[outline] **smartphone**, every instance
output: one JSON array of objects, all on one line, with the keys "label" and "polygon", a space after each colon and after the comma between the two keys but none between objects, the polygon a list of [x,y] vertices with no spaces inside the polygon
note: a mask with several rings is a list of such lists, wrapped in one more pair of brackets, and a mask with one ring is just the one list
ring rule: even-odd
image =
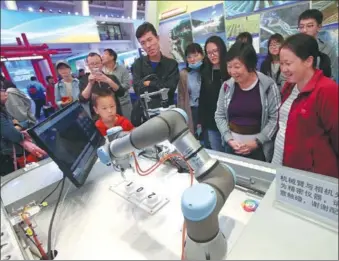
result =
[{"label": "smartphone", "polygon": [[102,74],[101,70],[98,68],[94,68],[93,67],[92,72],[94,75],[98,75]]}]

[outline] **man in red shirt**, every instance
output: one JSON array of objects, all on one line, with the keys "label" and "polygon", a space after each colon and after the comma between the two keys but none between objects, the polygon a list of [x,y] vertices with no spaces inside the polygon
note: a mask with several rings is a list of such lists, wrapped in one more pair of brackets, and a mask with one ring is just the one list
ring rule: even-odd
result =
[{"label": "man in red shirt", "polygon": [[111,90],[107,89],[103,89],[93,93],[92,96],[92,102],[95,113],[99,115],[99,120],[97,120],[95,124],[97,128],[103,136],[107,136],[107,130],[113,127],[120,126],[122,127],[123,131],[131,131],[134,127],[128,119],[121,116],[116,113],[117,109],[116,103],[115,101],[114,94]]}]

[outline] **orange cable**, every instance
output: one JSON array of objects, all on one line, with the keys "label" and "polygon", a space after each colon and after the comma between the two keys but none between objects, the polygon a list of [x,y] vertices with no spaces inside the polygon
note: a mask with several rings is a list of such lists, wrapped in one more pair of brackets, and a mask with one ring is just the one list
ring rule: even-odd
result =
[{"label": "orange cable", "polygon": [[[133,155],[137,171],[137,173],[141,176],[145,176],[150,174],[155,170],[162,164],[169,159],[174,157],[178,157],[182,159],[185,162],[189,169],[190,175],[190,186],[194,185],[193,184],[193,180],[194,176],[193,170],[186,159],[180,154],[169,154],[162,158],[156,163],[148,169],[147,170],[143,170],[141,169],[136,156],[134,152],[131,154]],[[181,256],[181,260],[184,260],[184,249],[186,237],[186,224],[184,221],[182,231],[182,237]]]}]

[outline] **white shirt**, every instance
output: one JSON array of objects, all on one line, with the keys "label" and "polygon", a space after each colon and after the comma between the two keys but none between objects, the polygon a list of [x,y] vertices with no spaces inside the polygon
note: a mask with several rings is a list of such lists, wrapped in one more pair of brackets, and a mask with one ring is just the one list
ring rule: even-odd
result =
[{"label": "white shirt", "polygon": [[69,82],[64,82],[66,90],[67,96],[72,97],[72,82],[68,83]]},{"label": "white shirt", "polygon": [[299,92],[299,91],[296,84],[292,92],[285,102],[283,104],[280,109],[279,114],[279,129],[275,142],[274,153],[272,161],[273,164],[282,165],[283,161],[284,147],[285,141],[285,137],[288,119],[291,108],[294,101],[298,96]]}]

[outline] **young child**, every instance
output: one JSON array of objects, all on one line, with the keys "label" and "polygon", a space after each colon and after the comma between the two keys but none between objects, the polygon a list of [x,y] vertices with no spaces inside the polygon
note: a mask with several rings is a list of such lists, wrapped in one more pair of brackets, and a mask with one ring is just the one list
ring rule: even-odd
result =
[{"label": "young child", "polygon": [[123,129],[123,131],[131,131],[134,127],[128,119],[121,116],[116,113],[117,109],[115,98],[113,92],[109,89],[103,89],[98,92],[92,93],[92,102],[95,113],[99,115],[99,120],[97,120],[95,124],[97,128],[103,136],[107,136],[107,130],[113,127],[117,126],[121,126]]}]

